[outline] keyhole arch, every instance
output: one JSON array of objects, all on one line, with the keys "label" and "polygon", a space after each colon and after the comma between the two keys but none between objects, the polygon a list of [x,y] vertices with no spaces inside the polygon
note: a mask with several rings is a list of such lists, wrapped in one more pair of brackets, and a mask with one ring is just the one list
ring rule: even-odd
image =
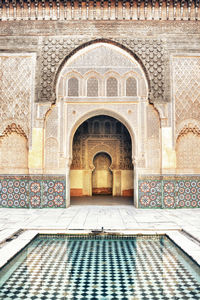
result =
[{"label": "keyhole arch", "polygon": [[113,173],[111,168],[112,162],[112,157],[106,152],[102,151],[95,154],[93,158],[93,162],[92,181],[92,194],[95,195],[112,195],[113,191]]}]

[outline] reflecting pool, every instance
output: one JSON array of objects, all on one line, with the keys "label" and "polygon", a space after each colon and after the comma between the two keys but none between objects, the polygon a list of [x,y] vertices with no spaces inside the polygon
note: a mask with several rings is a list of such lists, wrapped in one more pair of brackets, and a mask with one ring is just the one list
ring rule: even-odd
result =
[{"label": "reflecting pool", "polygon": [[171,241],[165,236],[101,236],[89,237],[85,235],[67,236],[62,235],[54,236],[40,236],[35,239],[7,265],[0,270],[0,299],[53,299],[114,299],[112,300],[123,299],[137,300],[142,299],[148,300],[167,299],[200,299],[200,267],[195,263],[185,254]]}]

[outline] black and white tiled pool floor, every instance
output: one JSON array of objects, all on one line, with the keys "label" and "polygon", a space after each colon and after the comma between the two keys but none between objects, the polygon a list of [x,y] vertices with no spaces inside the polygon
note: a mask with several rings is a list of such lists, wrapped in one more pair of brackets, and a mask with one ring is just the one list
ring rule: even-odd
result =
[{"label": "black and white tiled pool floor", "polygon": [[126,240],[120,239],[101,239],[97,240],[93,239],[80,239],[54,238],[40,237],[32,242],[21,254],[17,262],[17,268],[12,265],[9,269],[10,274],[3,270],[0,274],[0,299],[5,300],[16,299],[50,299],[54,300],[59,299],[98,299],[103,300],[110,299],[115,300],[119,299],[128,300],[187,299],[200,299],[200,268],[193,263],[191,265],[186,255],[181,255],[180,250],[164,237],[143,237],[131,238]]}]

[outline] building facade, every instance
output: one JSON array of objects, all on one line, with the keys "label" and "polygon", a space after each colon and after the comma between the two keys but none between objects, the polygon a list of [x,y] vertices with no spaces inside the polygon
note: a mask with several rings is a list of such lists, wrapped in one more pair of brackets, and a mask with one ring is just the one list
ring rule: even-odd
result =
[{"label": "building facade", "polygon": [[70,195],[82,197],[102,194],[116,196],[132,196],[134,206],[142,208],[167,208],[200,207],[200,44],[199,1],[66,1],[4,1],[0,3],[0,167],[0,207],[68,207],[70,203]]}]

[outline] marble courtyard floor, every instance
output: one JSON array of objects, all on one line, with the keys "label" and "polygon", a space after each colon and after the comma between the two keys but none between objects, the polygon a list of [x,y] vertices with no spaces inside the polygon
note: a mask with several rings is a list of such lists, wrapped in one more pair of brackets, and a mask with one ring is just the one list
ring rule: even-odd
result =
[{"label": "marble courtyard floor", "polygon": [[[200,209],[167,209],[163,210],[159,209],[154,209],[148,210],[142,209],[138,209],[127,203],[124,205],[112,205],[108,206],[92,205],[80,205],[77,201],[75,204],[66,209],[26,209],[0,208],[0,267],[14,255],[14,254],[25,246],[33,237],[39,233],[81,233],[90,232],[91,230],[104,228],[106,232],[116,232],[129,234],[136,233],[145,233],[150,234],[161,233],[165,233],[176,242],[176,243],[200,264]],[[9,242],[8,238],[21,229],[25,230],[17,238]]]}]

